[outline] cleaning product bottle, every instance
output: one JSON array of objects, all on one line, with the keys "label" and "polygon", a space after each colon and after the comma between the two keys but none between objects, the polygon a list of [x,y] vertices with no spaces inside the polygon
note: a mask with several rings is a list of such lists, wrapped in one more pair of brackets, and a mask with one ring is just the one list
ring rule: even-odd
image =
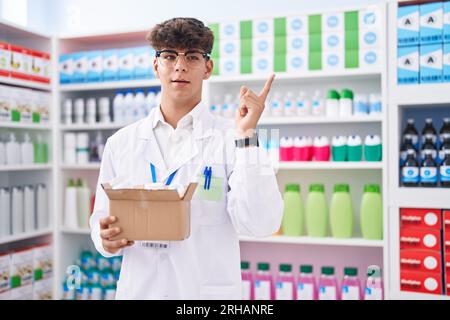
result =
[{"label": "cleaning product bottle", "polygon": [[295,280],[292,274],[292,266],[289,264],[280,264],[279,269],[279,273],[276,280],[276,284],[275,299],[278,300],[295,300]]},{"label": "cleaning product bottle", "polygon": [[283,108],[281,94],[279,91],[275,91],[271,101],[271,108],[270,112],[272,116],[277,117],[282,116],[283,114]]},{"label": "cleaning product bottle", "polygon": [[418,132],[415,126],[415,122],[414,119],[410,118],[408,119],[407,120],[407,124],[403,132],[403,136],[408,135],[410,135],[412,139],[412,142],[415,148],[418,149],[419,145],[419,139]]},{"label": "cleaning product bottle", "polygon": [[78,178],[77,185],[77,215],[78,227],[84,229],[89,229],[90,206],[90,191],[85,182]]},{"label": "cleaning product bottle", "polygon": [[313,147],[313,157],[314,161],[329,161],[331,152],[330,149],[330,144],[328,138],[324,136],[319,136],[314,138]]},{"label": "cleaning product bottle", "polygon": [[418,186],[420,180],[419,169],[419,164],[415,156],[415,150],[411,149],[410,148],[407,152],[407,156],[404,164],[401,170],[401,181],[403,186],[410,187]]},{"label": "cleaning product bottle", "polygon": [[20,234],[24,232],[24,202],[23,191],[22,187],[13,187],[11,193],[12,193],[11,198],[11,217],[12,235],[16,235]]},{"label": "cleaning product bottle", "polygon": [[34,144],[34,153],[35,151],[34,158],[36,163],[48,163],[48,146],[46,142],[45,142],[40,134],[38,134],[37,137],[36,141]]},{"label": "cleaning product bottle", "polygon": [[448,149],[444,151],[444,159],[440,167],[440,185],[443,187],[450,187],[450,150]]},{"label": "cleaning product bottle", "polygon": [[313,153],[312,139],[309,137],[304,136],[300,137],[295,137],[294,140],[294,151],[293,160],[296,161],[311,161]]},{"label": "cleaning product bottle", "polygon": [[338,283],[334,273],[334,267],[324,266],[321,270],[321,275],[319,281],[319,292],[318,296],[319,300],[339,300],[339,296]]},{"label": "cleaning product bottle", "polygon": [[366,287],[365,291],[364,300],[383,300],[384,298],[382,275],[381,269],[376,266],[371,266],[368,268],[367,275]]},{"label": "cleaning product bottle", "polygon": [[353,112],[353,93],[351,90],[347,89],[343,89],[341,92],[340,96],[339,105],[339,116],[344,117],[348,117],[352,116]]},{"label": "cleaning product bottle", "polygon": [[437,165],[434,159],[433,160],[433,155],[431,150],[426,150],[424,151],[425,157],[422,164],[422,165],[420,169],[420,182],[422,187],[435,187],[437,186],[438,178],[438,172]]},{"label": "cleaning product bottle", "polygon": [[325,104],[326,116],[331,117],[337,117],[339,114],[339,101],[340,97],[338,92],[336,90],[332,89],[328,91],[327,98]]},{"label": "cleaning product bottle", "polygon": [[296,100],[296,112],[298,116],[309,116],[311,113],[311,102],[307,97],[305,92],[303,91],[301,91],[298,96]]},{"label": "cleaning product bottle", "polygon": [[35,230],[36,228],[35,222],[36,218],[35,213],[35,191],[33,186],[29,185],[24,187],[24,206],[23,204],[24,212],[24,231],[27,232],[31,232]]},{"label": "cleaning product bottle", "polygon": [[73,180],[70,179],[66,188],[65,193],[65,200],[64,221],[64,225],[66,228],[77,229],[78,227],[77,213],[78,211],[77,202],[78,204],[77,197],[77,188]]},{"label": "cleaning product bottle", "polygon": [[250,271],[250,266],[249,262],[245,261],[242,261],[241,264],[242,286],[242,300],[254,300],[254,294],[253,277],[251,272]]},{"label": "cleaning product bottle", "polygon": [[47,190],[46,186],[43,184],[38,184],[36,187],[36,206],[37,226],[38,230],[42,230],[48,227],[49,225],[48,201],[48,197]]},{"label": "cleaning product bottle", "polygon": [[325,107],[323,99],[319,90],[316,90],[314,93],[312,100],[311,114],[314,116],[323,116],[325,113]]},{"label": "cleaning product bottle", "polygon": [[380,114],[382,111],[382,105],[381,96],[382,95],[373,93],[369,95],[369,114],[371,115]]},{"label": "cleaning product bottle", "polygon": [[281,137],[280,142],[280,160],[283,161],[292,161],[294,158],[294,139],[291,137]]},{"label": "cleaning product bottle", "polygon": [[257,273],[255,277],[255,300],[273,300],[275,295],[275,290],[271,274],[270,273],[270,263],[258,263],[257,268]]},{"label": "cleaning product bottle", "polygon": [[284,201],[284,213],[282,222],[282,226],[283,234],[287,236],[299,236],[303,235],[303,230],[304,210],[301,196],[300,191],[300,184],[288,184],[285,186]]},{"label": "cleaning product bottle", "polygon": [[365,161],[373,162],[377,162],[382,160],[382,149],[381,138],[377,135],[367,135],[365,139],[364,146],[364,157]]},{"label": "cleaning product bottle", "polygon": [[383,240],[383,214],[382,199],[381,195],[380,186],[376,184],[367,184],[364,188],[364,193],[362,197],[361,204],[361,218],[360,216],[361,228],[362,234],[364,239],[373,240]]},{"label": "cleaning product bottle", "polygon": [[335,185],[330,207],[330,218],[331,232],[333,237],[338,238],[351,238],[353,233],[354,218],[354,214],[352,202],[350,194],[350,189],[348,184],[339,184]]},{"label": "cleaning product bottle", "polygon": [[364,116],[368,114],[369,106],[367,95],[363,94],[356,94],[355,97],[354,110],[353,114],[357,116]]},{"label": "cleaning product bottle", "polygon": [[225,97],[224,103],[222,104],[221,111],[222,116],[226,117],[227,118],[232,118],[233,116],[233,111],[232,107],[233,99],[233,95],[231,94],[226,94]]},{"label": "cleaning product bottle", "polygon": [[358,277],[358,272],[357,268],[351,267],[344,267],[344,278],[342,282],[341,294],[342,300],[362,300],[362,296],[361,285],[360,281]]},{"label": "cleaning product bottle", "polygon": [[333,136],[332,141],[331,154],[332,152],[332,160],[335,161],[347,161],[347,139],[345,136],[339,135],[341,136]]},{"label": "cleaning product bottle", "polygon": [[18,143],[17,143],[15,134],[11,131],[9,140],[6,144],[6,164],[9,165],[17,165],[22,163],[21,156],[20,148]]},{"label": "cleaning product bottle", "polygon": [[348,161],[355,161],[357,162],[362,161],[362,141],[359,135],[352,135],[348,137],[347,142],[347,147]]},{"label": "cleaning product bottle", "polygon": [[306,203],[306,219],[307,235],[311,237],[327,237],[328,217],[328,211],[327,204],[324,191],[324,184],[312,184],[309,188],[309,192]]},{"label": "cleaning product bottle", "polygon": [[297,280],[297,289],[296,296],[297,300],[314,300],[318,299],[317,292],[316,282],[313,275],[313,269],[312,265],[301,265],[299,269],[300,269],[300,274]]},{"label": "cleaning product bottle", "polygon": [[34,152],[30,137],[28,133],[24,133],[24,141],[20,144],[22,163],[25,164],[30,164],[34,163]]},{"label": "cleaning product bottle", "polygon": [[283,112],[285,116],[292,116],[296,114],[296,110],[295,105],[294,95],[292,91],[288,91],[286,94],[284,101]]}]

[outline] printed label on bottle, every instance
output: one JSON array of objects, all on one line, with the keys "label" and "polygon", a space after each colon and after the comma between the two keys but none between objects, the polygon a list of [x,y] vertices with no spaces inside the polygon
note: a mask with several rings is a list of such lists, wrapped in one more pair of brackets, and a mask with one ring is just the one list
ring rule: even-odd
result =
[{"label": "printed label on bottle", "polygon": [[450,182],[450,166],[444,165],[440,167],[440,178],[441,182]]},{"label": "printed label on bottle", "polygon": [[264,281],[259,280],[255,281],[255,300],[271,300],[270,293],[270,282],[268,281]]},{"label": "printed label on bottle", "polygon": [[423,167],[421,168],[420,169],[420,178],[421,182],[430,183],[436,183],[437,181],[437,168],[433,167]]},{"label": "printed label on bottle", "polygon": [[336,288],[332,286],[321,286],[319,292],[319,300],[337,300],[336,292]]},{"label": "printed label on bottle", "polygon": [[366,288],[365,293],[365,300],[382,300],[382,289],[380,288]]},{"label": "printed label on bottle", "polygon": [[402,170],[402,181],[408,183],[418,183],[419,181],[419,168],[415,167],[404,167]]},{"label": "printed label on bottle", "polygon": [[287,101],[284,106],[286,108],[291,108],[292,104],[290,101]]},{"label": "printed label on bottle", "polygon": [[355,286],[343,286],[342,289],[342,300],[360,300],[360,295],[359,288]]},{"label": "printed label on bottle", "polygon": [[297,300],[314,300],[314,298],[313,293],[314,295],[313,289],[313,285],[311,284],[298,283],[297,288]]},{"label": "printed label on bottle", "polygon": [[242,300],[251,300],[251,282],[247,280],[243,280],[242,283]]},{"label": "printed label on bottle", "polygon": [[293,284],[289,282],[277,282],[276,287],[276,300],[293,300]]}]

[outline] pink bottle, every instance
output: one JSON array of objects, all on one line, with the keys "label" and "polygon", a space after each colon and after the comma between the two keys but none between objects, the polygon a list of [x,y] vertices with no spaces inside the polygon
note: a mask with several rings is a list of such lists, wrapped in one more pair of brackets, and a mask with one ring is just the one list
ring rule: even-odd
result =
[{"label": "pink bottle", "polygon": [[276,281],[275,300],[295,300],[295,280],[292,274],[292,266],[289,264],[281,264],[279,267],[279,273],[277,277]]},{"label": "pink bottle", "polygon": [[319,283],[319,291],[318,296],[319,300],[340,300],[339,294],[338,283],[334,273],[334,267],[322,267],[321,272]]},{"label": "pink bottle", "polygon": [[344,270],[344,278],[342,282],[341,292],[341,296],[342,300],[362,300],[362,296],[361,285],[359,278],[357,276],[358,272],[357,268],[347,267]]},{"label": "pink bottle", "polygon": [[300,274],[297,281],[296,300],[317,300],[317,289],[316,282],[312,273],[314,268],[310,265],[300,265]]},{"label": "pink bottle", "polygon": [[270,263],[258,263],[257,269],[257,273],[255,277],[254,288],[254,294],[255,300],[273,300],[275,296],[275,290],[273,281],[272,277],[270,273]]},{"label": "pink bottle", "polygon": [[294,142],[294,146],[293,157],[294,161],[310,161],[312,160],[313,150],[312,143],[312,139],[309,137],[301,136],[303,137],[295,137]]},{"label": "pink bottle", "polygon": [[280,161],[293,161],[293,157],[294,145],[293,139],[290,137],[282,137],[280,140]]},{"label": "pink bottle", "polygon": [[384,294],[383,283],[381,275],[381,269],[377,266],[369,266],[367,273],[368,277],[367,277],[365,293],[364,298],[364,300],[383,300],[384,298]]},{"label": "pink bottle", "polygon": [[314,138],[313,151],[314,156],[313,157],[315,161],[329,161],[330,159],[330,146],[328,138],[323,136],[319,136]]},{"label": "pink bottle", "polygon": [[241,263],[242,286],[242,300],[254,300],[254,293],[253,278],[252,274],[250,270],[250,266],[249,262],[243,261]]}]

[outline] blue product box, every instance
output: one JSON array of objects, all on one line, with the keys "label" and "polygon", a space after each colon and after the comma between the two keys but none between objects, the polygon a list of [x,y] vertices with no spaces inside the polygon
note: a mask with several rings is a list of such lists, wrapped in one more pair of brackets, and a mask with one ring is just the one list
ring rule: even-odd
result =
[{"label": "blue product box", "polygon": [[153,67],[153,59],[155,55],[155,50],[147,46],[143,47],[138,47],[133,49],[134,61],[134,79],[150,79],[154,78]]},{"label": "blue product box", "polygon": [[134,58],[133,49],[131,48],[126,48],[124,49],[119,49],[119,80],[129,80],[133,79],[134,73]]},{"label": "blue product box", "polygon": [[420,5],[420,44],[442,43],[443,35],[443,4],[440,2],[429,3]]},{"label": "blue product box", "polygon": [[419,11],[419,5],[412,5],[410,6],[402,6],[398,8],[397,21],[397,30],[398,46],[404,46],[419,45],[419,28],[420,24]]},{"label": "blue product box", "polygon": [[443,5],[443,22],[444,26],[443,37],[443,41],[446,42],[450,42],[450,2],[444,2]]},{"label": "blue product box", "polygon": [[103,65],[102,61],[103,59],[102,55],[102,51],[89,51],[91,52],[87,52],[87,61],[88,65],[87,76],[87,81],[90,82],[97,82],[101,81],[102,77]]},{"label": "blue product box", "polygon": [[443,69],[443,65],[442,61],[443,59],[442,48],[443,48],[442,44],[432,44],[428,45],[420,45],[420,83],[431,83],[442,82]]},{"label": "blue product box", "polygon": [[73,72],[74,66],[73,68],[74,63],[72,54],[64,54],[59,56],[59,71],[60,83],[62,84],[66,84],[72,82]]},{"label": "blue product box", "polygon": [[86,82],[87,78],[87,56],[85,52],[83,52],[73,53],[74,69],[72,80],[71,83],[79,83]]},{"label": "blue product box", "polygon": [[398,51],[397,70],[398,84],[417,84],[419,81],[419,46],[410,46],[408,47],[399,47]]},{"label": "blue product box", "polygon": [[107,50],[103,51],[103,70],[102,75],[103,73],[102,80],[105,81],[114,81],[118,80],[118,50],[114,49],[110,49],[112,50]]},{"label": "blue product box", "polygon": [[450,43],[444,43],[443,48],[443,81],[446,82],[450,82]]}]

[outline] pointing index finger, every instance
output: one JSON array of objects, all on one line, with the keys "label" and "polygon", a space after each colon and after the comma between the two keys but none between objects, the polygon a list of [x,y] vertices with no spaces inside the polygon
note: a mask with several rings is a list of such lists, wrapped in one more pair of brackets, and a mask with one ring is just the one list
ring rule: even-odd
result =
[{"label": "pointing index finger", "polygon": [[275,77],[275,74],[272,74],[266,82],[262,90],[259,95],[260,98],[266,99],[269,92],[272,84]]}]

